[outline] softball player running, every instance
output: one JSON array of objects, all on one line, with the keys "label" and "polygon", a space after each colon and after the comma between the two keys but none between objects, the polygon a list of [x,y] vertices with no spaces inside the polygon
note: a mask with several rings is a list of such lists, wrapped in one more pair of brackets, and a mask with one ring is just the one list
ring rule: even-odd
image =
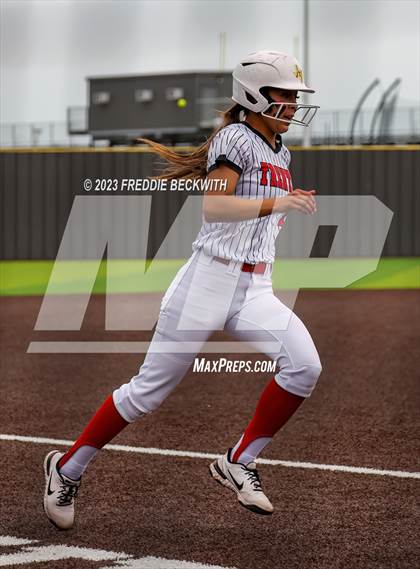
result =
[{"label": "softball player running", "polygon": [[305,85],[302,70],[296,59],[280,52],[261,51],[252,54],[242,61],[233,72],[233,106],[224,113],[224,123],[205,143],[190,155],[181,155],[153,142],[148,143],[170,163],[166,172],[168,178],[205,178],[226,180],[227,188],[225,192],[208,192],[203,199],[203,225],[194,243],[192,256],[180,270],[163,298],[154,336],[138,374],[108,397],[93,417],[73,446],[64,454],[54,450],[47,455],[44,462],[46,482],[43,508],[51,522],[62,529],[72,528],[74,521],[74,502],[84,471],[97,452],[131,422],[157,409],[183,378],[200,349],[214,330],[225,329],[235,338],[257,347],[276,361],[277,373],[263,391],[253,417],[241,436],[223,456],[210,465],[211,476],[218,482],[235,492],[241,505],[258,514],[272,514],[273,506],[263,492],[255,459],[314,389],[321,371],[321,364],[311,336],[300,319],[273,294],[271,276],[275,253],[275,240],[290,210],[312,215],[316,210],[314,191],[294,190],[288,168],[291,155],[280,139],[291,124],[308,125],[318,107],[298,104],[297,100],[299,91],[314,92]]}]

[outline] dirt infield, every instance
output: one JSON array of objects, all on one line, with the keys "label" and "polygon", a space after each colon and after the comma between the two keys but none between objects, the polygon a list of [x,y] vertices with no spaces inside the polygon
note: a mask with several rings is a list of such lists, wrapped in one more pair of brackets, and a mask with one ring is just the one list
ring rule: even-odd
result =
[{"label": "dirt infield", "polygon": [[[47,523],[42,511],[43,476],[41,467],[44,455],[55,445],[29,441],[0,440],[1,486],[0,535],[38,541],[33,548],[58,545],[126,553],[137,559],[149,556],[175,560],[171,569],[184,569],[181,560],[241,569],[314,568],[419,568],[420,554],[418,543],[418,500],[420,480],[389,475],[362,474],[316,469],[316,464],[341,465],[405,472],[419,472],[418,413],[419,401],[420,292],[414,291],[371,291],[301,292],[295,308],[314,336],[324,368],[317,390],[264,452],[264,458],[312,463],[306,468],[260,465],[264,487],[276,509],[270,518],[259,517],[239,507],[233,494],[217,485],[209,476],[207,459],[108,450],[100,454],[84,478],[77,509],[78,517],[75,528],[64,534]],[[81,332],[33,332],[41,301],[40,297],[0,298],[2,391],[0,434],[73,440],[92,413],[114,387],[132,377],[144,356],[113,354],[27,354],[26,349],[32,340],[146,340],[150,334],[104,332],[104,297],[93,296]],[[115,444],[217,454],[222,453],[241,433],[270,374],[199,374],[191,372],[158,411],[130,426],[115,439]],[[47,563],[26,562],[24,567],[91,568],[122,566],[109,561],[58,558]],[[6,566],[2,556],[23,551],[21,544],[0,546],[0,566]],[[144,561],[132,567],[167,569],[162,559],[154,565]],[[240,355],[234,358],[256,359],[261,357]]]}]

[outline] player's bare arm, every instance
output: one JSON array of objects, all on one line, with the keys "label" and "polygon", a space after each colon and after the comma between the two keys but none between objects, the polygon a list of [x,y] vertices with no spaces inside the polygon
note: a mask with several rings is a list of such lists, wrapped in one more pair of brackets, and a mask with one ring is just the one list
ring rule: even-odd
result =
[{"label": "player's bare arm", "polygon": [[240,221],[262,217],[275,213],[287,213],[292,210],[298,211],[308,214],[312,214],[316,212],[316,204],[313,194],[316,192],[298,189],[286,196],[277,198],[269,198],[252,200],[239,197],[233,195],[240,175],[228,166],[222,164],[207,175],[208,179],[227,180],[226,189],[221,191],[209,192],[204,195],[203,204],[203,211],[204,217],[207,222],[231,222]]}]

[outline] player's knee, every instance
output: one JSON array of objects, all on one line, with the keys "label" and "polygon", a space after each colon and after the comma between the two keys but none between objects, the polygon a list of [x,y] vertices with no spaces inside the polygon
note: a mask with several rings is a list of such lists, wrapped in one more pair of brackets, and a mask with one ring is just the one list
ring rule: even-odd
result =
[{"label": "player's knee", "polygon": [[302,374],[298,375],[297,383],[304,397],[309,397],[312,393],[315,388],[322,370],[321,362],[317,359],[317,360],[305,365]]},{"label": "player's knee", "polygon": [[322,366],[319,358],[315,358],[308,363],[305,363],[299,366],[293,366],[282,368],[277,375],[276,379],[280,386],[290,392],[305,398],[310,396],[315,388],[320,375],[322,371]]},{"label": "player's knee", "polygon": [[114,400],[122,415],[126,420],[131,422],[144,415],[156,411],[182,379],[188,370],[191,363],[191,354],[187,353],[174,354],[148,353],[137,375],[114,392]]},{"label": "player's knee", "polygon": [[123,418],[130,422],[134,422],[141,417],[154,411],[163,403],[163,398],[157,394],[152,392],[143,392],[140,396],[132,386],[129,382],[114,392],[114,400],[116,400],[116,406]]},{"label": "player's knee", "polygon": [[303,390],[308,394],[305,396],[309,397],[312,393],[316,386],[322,371],[322,366],[319,360],[311,364],[305,365],[305,371],[303,375],[303,379],[302,386]]}]

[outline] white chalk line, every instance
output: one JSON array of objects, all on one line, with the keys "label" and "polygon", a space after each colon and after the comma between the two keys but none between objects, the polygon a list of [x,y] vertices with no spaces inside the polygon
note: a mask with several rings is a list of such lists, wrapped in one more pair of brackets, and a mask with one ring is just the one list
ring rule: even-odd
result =
[{"label": "white chalk line", "polygon": [[[258,459],[259,464],[292,468],[296,468],[320,470],[337,472],[385,476],[391,477],[415,479],[420,479],[420,472],[379,469],[368,467],[358,467],[345,465],[323,464],[308,462],[293,461],[266,459]],[[103,448],[112,451],[163,456],[212,460],[219,458],[219,454],[178,450],[129,446],[125,445],[108,444]],[[6,434],[0,434],[0,441],[9,441],[60,446],[71,446],[74,441],[41,437],[37,437]]]},{"label": "white chalk line", "polygon": [[[0,547],[20,546],[20,550],[13,553],[0,554],[0,567],[9,567],[32,563],[55,563],[49,566],[57,567],[57,560],[75,559],[98,562],[105,561],[107,566],[101,565],[101,569],[113,569],[119,567],[129,569],[230,569],[224,567],[202,563],[153,557],[149,556],[135,559],[132,555],[120,552],[59,544],[51,545],[43,545],[37,540],[22,539],[11,536],[0,536]],[[38,544],[29,546],[27,544]]]},{"label": "white chalk line", "polygon": [[16,546],[27,545],[35,543],[37,543],[37,540],[26,539],[22,538],[17,538],[13,536],[8,536],[0,535],[0,547],[7,547]]}]

